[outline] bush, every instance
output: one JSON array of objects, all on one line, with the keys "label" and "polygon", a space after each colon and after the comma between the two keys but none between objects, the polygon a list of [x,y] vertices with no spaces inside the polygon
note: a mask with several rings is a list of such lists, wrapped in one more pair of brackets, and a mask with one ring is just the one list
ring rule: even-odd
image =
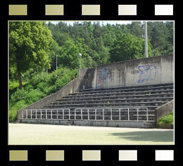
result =
[{"label": "bush", "polygon": [[28,93],[26,90],[22,89],[17,89],[17,91],[14,91],[16,92],[12,94],[11,97],[11,101],[13,102],[17,102],[21,100],[24,100],[26,97]]},{"label": "bush", "polygon": [[170,114],[164,117],[159,120],[159,124],[165,124],[163,123],[168,124],[173,124],[173,112],[170,113]]},{"label": "bush", "polygon": [[9,122],[14,122],[17,118],[17,111],[15,110],[11,110],[13,111],[9,111]]}]

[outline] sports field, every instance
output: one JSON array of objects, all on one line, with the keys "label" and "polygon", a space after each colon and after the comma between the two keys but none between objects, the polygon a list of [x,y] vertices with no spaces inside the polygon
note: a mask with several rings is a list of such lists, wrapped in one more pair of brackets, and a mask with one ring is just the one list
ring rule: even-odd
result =
[{"label": "sports field", "polygon": [[62,125],[30,124],[14,124],[10,123],[8,131],[9,131],[9,137],[8,144],[11,145],[168,145],[174,145],[173,138],[173,129],[146,129],[132,128],[110,127],[105,127],[83,126],[66,126]]}]

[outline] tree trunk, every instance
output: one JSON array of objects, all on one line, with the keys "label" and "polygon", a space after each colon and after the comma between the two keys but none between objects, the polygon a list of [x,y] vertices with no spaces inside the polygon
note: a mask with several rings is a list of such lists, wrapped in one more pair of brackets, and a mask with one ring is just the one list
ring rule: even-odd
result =
[{"label": "tree trunk", "polygon": [[19,85],[19,89],[22,89],[22,81],[20,71],[18,69],[18,75]]}]

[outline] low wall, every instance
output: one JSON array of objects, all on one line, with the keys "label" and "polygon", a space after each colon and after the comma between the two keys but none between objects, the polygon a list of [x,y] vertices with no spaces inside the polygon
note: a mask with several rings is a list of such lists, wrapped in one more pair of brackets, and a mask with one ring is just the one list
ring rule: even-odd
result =
[{"label": "low wall", "polygon": [[162,106],[155,109],[155,118],[156,116],[155,121],[156,127],[158,127],[158,122],[160,119],[161,118],[169,114],[173,111],[174,100],[171,100],[171,101],[163,105]]},{"label": "low wall", "polygon": [[[71,125],[75,125],[88,126],[96,126],[113,127],[124,127],[141,128],[146,128],[146,122],[142,121],[110,121],[104,120],[106,121],[100,120],[74,120],[70,121]],[[45,124],[52,124],[65,125],[69,125],[68,122],[68,120],[56,120],[40,119],[20,119],[20,122],[23,123],[28,123]]]},{"label": "low wall", "polygon": [[173,63],[173,55],[166,55],[162,56],[159,56],[141,59],[125,61],[113,63],[105,65],[101,65],[94,68],[88,69],[80,69],[79,72],[79,76],[84,78],[82,84],[84,84],[86,89],[93,88],[91,89],[104,88],[109,88],[123,86],[135,86],[152,84],[173,83],[174,78],[173,77],[173,68],[174,70]]},{"label": "low wall", "polygon": [[70,82],[65,86],[58,91],[38,101],[18,111],[17,119],[20,119],[22,115],[22,110],[27,109],[34,109],[38,108],[40,109],[44,107],[45,105],[50,104],[50,103],[55,101],[56,100],[61,99],[63,97],[67,96],[69,94],[74,93],[78,91],[80,91],[82,78],[81,77],[77,77],[79,78],[76,78]]}]

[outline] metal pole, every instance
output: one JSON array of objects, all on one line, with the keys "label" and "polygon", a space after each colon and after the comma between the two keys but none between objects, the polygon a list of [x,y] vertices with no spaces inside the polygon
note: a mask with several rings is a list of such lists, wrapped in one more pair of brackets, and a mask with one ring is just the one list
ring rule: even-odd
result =
[{"label": "metal pole", "polygon": [[138,120],[138,107],[137,109],[137,122]]},{"label": "metal pole", "polygon": [[128,110],[128,122],[130,120],[129,113],[129,107]]},{"label": "metal pole", "polygon": [[121,120],[121,109],[119,109],[119,120]]},{"label": "metal pole", "polygon": [[95,110],[95,121],[96,119],[96,108]]},{"label": "metal pole", "polygon": [[76,119],[76,108],[74,111],[75,121]]},{"label": "metal pole", "polygon": [[87,109],[88,111],[88,121],[89,119],[89,109]]},{"label": "metal pole", "polygon": [[104,119],[104,108],[103,110],[103,121]]},{"label": "metal pole", "polygon": [[147,21],[144,22],[145,26],[145,58],[148,58],[148,43],[147,30]]}]

